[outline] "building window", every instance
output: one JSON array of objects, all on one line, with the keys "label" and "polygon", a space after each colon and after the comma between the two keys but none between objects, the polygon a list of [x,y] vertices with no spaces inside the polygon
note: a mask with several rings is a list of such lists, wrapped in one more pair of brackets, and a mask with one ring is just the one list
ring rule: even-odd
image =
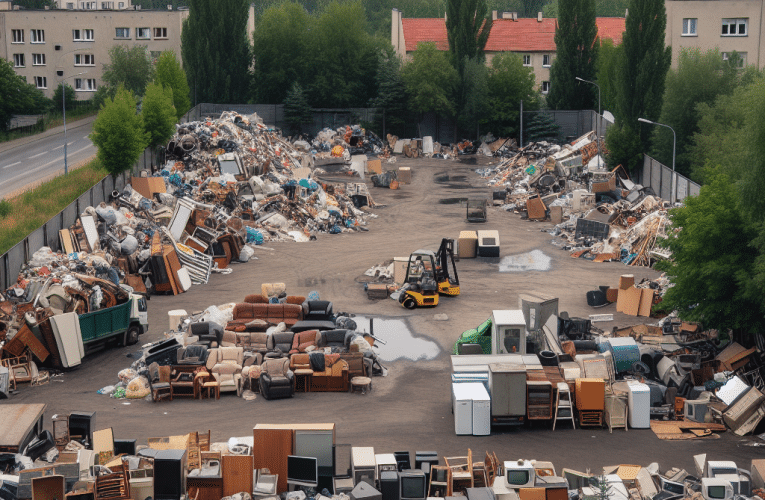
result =
[{"label": "building window", "polygon": [[96,79],[86,79],[76,78],[75,81],[75,91],[93,91],[97,90],[96,85]]},{"label": "building window", "polygon": [[682,36],[697,36],[697,18],[684,18],[683,21],[682,32]]},{"label": "building window", "polygon": [[94,29],[74,29],[73,32],[73,41],[94,41]]},{"label": "building window", "polygon": [[722,36],[747,36],[748,19],[744,18],[740,19],[722,19]]},{"label": "building window", "polygon": [[33,54],[33,65],[36,66],[42,66],[46,64],[46,61],[45,54]]},{"label": "building window", "polygon": [[531,64],[531,55],[527,54],[524,54],[523,57],[523,65],[526,66],[530,66]]},{"label": "building window", "polygon": [[24,31],[19,29],[13,29],[12,32],[12,43],[24,43]]},{"label": "building window", "polygon": [[101,9],[104,10],[113,10],[114,8],[114,2],[101,2]]},{"label": "building window", "polygon": [[21,67],[25,67],[25,59],[24,54],[15,54],[13,55],[14,59],[14,67],[20,68]]},{"label": "building window", "polygon": [[96,8],[96,2],[81,2],[81,9],[86,10],[95,10]]},{"label": "building window", "polygon": [[551,65],[551,56],[548,54],[544,54],[543,57],[543,66],[546,67],[550,67]]},{"label": "building window", "polygon": [[130,36],[130,29],[128,28],[116,28],[115,38],[129,38]]},{"label": "building window", "polygon": [[75,66],[95,66],[94,59],[94,54],[81,54],[77,53],[79,54],[75,54]]},{"label": "building window", "polygon": [[119,2],[118,4],[118,8],[120,9],[124,9],[125,7],[125,3],[123,2]]},{"label": "building window", "polygon": [[154,38],[157,39],[166,39],[167,37],[167,28],[154,28]]},{"label": "building window", "polygon": [[45,41],[44,30],[38,29],[32,29],[34,30],[30,30],[31,36],[31,43],[45,43]]},{"label": "building window", "polygon": [[723,52],[722,57],[724,61],[730,61],[733,66],[740,69],[746,66],[747,52]]},{"label": "building window", "polygon": [[543,81],[542,84],[542,93],[544,94],[548,94],[550,89],[550,82],[548,81]]},{"label": "building window", "polygon": [[139,39],[150,39],[151,31],[150,33],[150,28],[146,27],[144,28],[136,28],[136,38]]},{"label": "building window", "polygon": [[47,89],[47,78],[45,77],[36,76],[35,78],[34,76],[35,82],[35,84],[36,88],[41,89]]},{"label": "building window", "polygon": [[73,2],[69,2],[66,4],[66,8],[69,10],[74,10],[75,4]]}]

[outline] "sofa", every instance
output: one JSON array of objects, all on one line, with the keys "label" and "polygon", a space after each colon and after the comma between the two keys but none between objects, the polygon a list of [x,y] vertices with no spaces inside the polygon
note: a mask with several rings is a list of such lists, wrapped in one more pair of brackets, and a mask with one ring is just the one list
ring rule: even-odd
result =
[{"label": "sofa", "polygon": [[302,319],[303,311],[302,306],[293,304],[275,304],[253,303],[240,303],[235,305],[233,312],[233,320],[227,324],[226,329],[241,332],[246,330],[246,324],[256,319],[264,320],[272,324],[277,324],[283,322],[289,327]]},{"label": "sofa", "polygon": [[264,354],[268,351],[268,346],[270,335],[265,332],[236,332],[237,340],[237,346],[246,347],[248,350],[259,353]]},{"label": "sofa", "polygon": [[317,330],[309,330],[294,334],[293,341],[289,354],[304,353],[311,346],[317,347],[318,344],[321,340],[322,334]]},{"label": "sofa", "polygon": [[335,347],[346,351],[348,347],[347,343],[350,340],[346,338],[350,335],[347,329],[337,329],[335,330],[330,330],[321,332],[321,337],[317,345],[318,348],[331,347]]},{"label": "sofa", "polygon": [[[244,302],[247,303],[269,303],[269,299],[261,294],[250,294],[245,297]],[[306,298],[303,296],[293,296],[287,295],[284,299],[279,301],[289,304],[302,305]]]},{"label": "sofa", "polygon": [[325,371],[314,371],[311,381],[311,391],[338,392],[348,391],[349,387],[349,368],[348,363],[337,355],[325,355]]},{"label": "sofa", "polygon": [[266,359],[261,366],[261,372],[258,380],[261,395],[267,400],[279,398],[284,398],[293,397],[295,388],[294,377],[293,373],[289,368],[290,359],[286,358],[280,358],[276,359]]}]

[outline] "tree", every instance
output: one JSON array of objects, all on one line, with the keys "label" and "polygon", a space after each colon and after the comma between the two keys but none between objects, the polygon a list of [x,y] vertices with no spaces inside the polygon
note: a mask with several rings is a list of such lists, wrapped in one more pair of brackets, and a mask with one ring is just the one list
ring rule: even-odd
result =
[{"label": "tree", "polygon": [[[691,174],[692,166],[689,149],[694,135],[698,130],[699,113],[697,107],[701,103],[712,104],[719,95],[728,95],[733,92],[737,81],[737,71],[735,67],[723,59],[717,48],[703,53],[697,49],[683,50],[680,54],[677,70],[670,70],[667,75],[661,115],[658,121],[672,127],[677,135],[676,154],[676,170],[687,177]],[[673,139],[671,131],[657,127],[652,132],[652,156],[666,165],[671,165],[673,149]]]},{"label": "tree", "polygon": [[304,84],[310,83],[308,67],[309,59],[313,55],[311,35],[313,19],[298,2],[285,2],[270,7],[264,11],[257,22],[253,36],[254,77],[252,83],[252,95],[255,102],[274,104],[283,102],[293,82]]},{"label": "tree", "polygon": [[377,55],[382,45],[369,35],[365,12],[361,0],[351,0],[345,1],[333,0],[327,4],[318,17],[310,34],[312,42],[310,73],[311,77],[306,85],[312,104],[318,107],[360,107],[366,105],[376,92],[375,76],[377,63]]},{"label": "tree", "polygon": [[661,109],[666,77],[671,61],[671,48],[664,45],[666,22],[666,16],[664,0],[631,0],[629,6],[629,14],[626,19],[626,29],[623,39],[624,60],[619,72],[619,80],[617,93],[616,126],[623,129],[620,133],[627,136],[636,135],[639,141],[633,143],[636,149],[624,151],[623,156],[616,156],[612,148],[619,146],[608,141],[609,157],[610,161],[635,171],[641,163],[634,160],[649,149],[649,139],[652,125],[638,123],[638,117],[654,121],[658,120]]},{"label": "tree", "polygon": [[719,168],[709,176],[709,183],[702,187],[699,196],[686,198],[684,207],[670,210],[671,224],[667,231],[668,238],[660,243],[672,250],[672,260],[657,263],[656,268],[666,272],[674,285],[665,292],[660,308],[668,311],[677,310],[681,319],[702,322],[706,328],[713,328],[724,332],[728,329],[733,329],[735,334],[761,331],[764,326],[762,299],[748,291],[748,282],[754,269],[755,255],[750,246],[755,236],[754,226],[747,220],[738,203],[739,193],[735,184]]},{"label": "tree", "polygon": [[495,135],[517,137],[520,123],[520,101],[523,101],[524,110],[536,110],[539,106],[539,94],[536,90],[535,76],[532,68],[524,66],[521,55],[508,52],[497,55],[492,59],[487,81],[488,93],[488,127]]},{"label": "tree", "polygon": [[487,123],[488,103],[488,71],[486,66],[482,61],[477,58],[465,60],[464,69],[464,75],[460,82],[460,89],[462,93],[460,100],[462,105],[457,117],[457,122],[460,128],[471,134],[475,131],[477,138],[479,123]]},{"label": "tree", "polygon": [[534,115],[525,126],[525,132],[526,142],[549,141],[557,141],[560,137],[560,127],[551,116],[545,113],[535,113]]},{"label": "tree", "polygon": [[437,49],[433,42],[425,43],[420,42],[413,54],[411,62],[407,63],[402,70],[402,77],[410,98],[410,103],[412,110],[418,113],[435,112],[441,115],[452,115],[455,109],[452,97],[459,78],[457,72],[451,65],[445,53]]},{"label": "tree", "polygon": [[481,62],[485,60],[484,50],[492,27],[492,17],[485,0],[448,0],[446,24],[447,36],[452,65],[458,70],[460,77],[464,74],[465,63],[469,60],[477,60]]},{"label": "tree", "polygon": [[595,79],[599,44],[597,37],[594,0],[560,0],[558,22],[555,34],[556,56],[550,71],[550,91],[547,97],[547,104],[554,109],[594,109],[597,103],[594,86],[576,80],[577,77],[591,81]]},{"label": "tree", "polygon": [[194,102],[235,103],[247,102],[249,83],[248,74],[251,62],[247,26],[250,3],[246,0],[218,0],[214,2],[206,0],[188,0],[189,16],[184,22],[181,37],[182,45],[181,49],[183,66],[186,71],[189,86],[194,96]]},{"label": "tree", "polygon": [[172,89],[173,103],[175,110],[177,120],[190,109],[189,88],[186,75],[174,51],[163,51],[158,60],[156,66],[156,82],[163,86]]},{"label": "tree", "polygon": [[616,108],[619,76],[623,62],[624,54],[622,45],[615,46],[610,38],[602,41],[598,56],[597,73],[597,82],[600,87],[601,93],[601,106],[602,110],[609,110],[613,112]]},{"label": "tree", "polygon": [[0,130],[6,130],[13,114],[33,114],[45,112],[50,106],[50,100],[45,97],[42,92],[26,82],[24,78],[16,74],[11,63],[4,59],[0,58]]},{"label": "tree", "polygon": [[147,46],[139,45],[131,47],[124,45],[115,45],[109,49],[110,62],[104,66],[103,79],[109,86],[116,88],[122,85],[135,95],[142,96],[148,83],[154,79],[154,66],[149,56]]},{"label": "tree", "polygon": [[174,107],[173,90],[169,87],[164,87],[156,81],[148,85],[142,102],[141,113],[144,129],[147,133],[149,146],[155,147],[161,144],[165,144],[173,135],[175,131],[176,111]]},{"label": "tree", "polygon": [[302,125],[311,123],[313,119],[312,111],[305,92],[298,82],[294,82],[286,96],[284,103],[284,117],[294,133],[299,133]]},{"label": "tree", "polygon": [[61,89],[65,89],[66,110],[68,111],[74,108],[76,99],[76,95],[74,90],[69,84],[61,82],[54,91],[53,100],[53,109],[60,112],[64,106],[64,91]]},{"label": "tree", "polygon": [[[405,134],[405,127],[409,113],[406,88],[401,73],[401,60],[394,52],[391,45],[385,50],[380,51],[376,75],[377,95],[370,101],[370,105],[383,111],[387,130],[394,134]],[[381,122],[383,113],[378,113],[377,119]],[[382,130],[382,123],[379,123],[379,130]]]},{"label": "tree", "polygon": [[93,131],[90,136],[91,140],[98,148],[97,156],[106,170],[114,176],[131,168],[138,159],[149,142],[149,135],[143,128],[142,117],[136,113],[136,101],[133,93],[121,86],[113,99],[107,99],[93,124]]},{"label": "tree", "polygon": [[55,2],[52,0],[13,0],[14,6],[19,6],[25,9],[43,9],[47,7],[51,9],[57,8]]}]

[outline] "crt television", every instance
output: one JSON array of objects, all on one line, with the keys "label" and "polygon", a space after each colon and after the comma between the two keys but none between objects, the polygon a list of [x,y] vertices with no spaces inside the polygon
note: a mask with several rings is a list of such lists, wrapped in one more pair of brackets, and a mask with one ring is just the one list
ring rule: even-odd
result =
[{"label": "crt television", "polygon": [[424,471],[420,470],[405,470],[400,473],[400,500],[424,500],[427,496],[426,476]]},{"label": "crt television", "polygon": [[288,483],[297,486],[316,487],[318,484],[318,459],[314,457],[306,457],[290,455],[287,458],[287,477]]},{"label": "crt television", "polygon": [[504,462],[505,476],[507,487],[511,489],[534,487],[535,483],[535,471],[533,466],[530,461],[523,460],[519,460],[515,462],[509,461]]}]

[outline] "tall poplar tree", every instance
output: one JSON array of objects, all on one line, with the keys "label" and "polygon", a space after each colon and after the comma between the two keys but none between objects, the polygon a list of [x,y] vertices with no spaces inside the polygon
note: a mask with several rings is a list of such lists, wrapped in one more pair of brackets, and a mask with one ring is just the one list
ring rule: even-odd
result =
[{"label": "tall poplar tree", "polygon": [[550,91],[547,97],[547,105],[554,109],[568,109],[572,110],[595,109],[597,105],[597,90],[593,85],[577,81],[576,77],[592,81],[596,78],[599,43],[597,31],[594,0],[558,0],[558,22],[554,39],[556,46],[556,56],[551,69]]},{"label": "tall poplar tree", "polygon": [[447,9],[446,26],[451,62],[461,76],[462,76],[466,59],[476,59],[481,62],[485,61],[484,51],[492,25],[492,17],[485,0],[448,0]]},{"label": "tall poplar tree", "polygon": [[249,84],[250,48],[247,32],[249,5],[248,0],[188,0],[189,16],[184,22],[181,39],[182,43],[182,58],[194,104],[202,102],[225,103],[242,103],[247,102]]}]

